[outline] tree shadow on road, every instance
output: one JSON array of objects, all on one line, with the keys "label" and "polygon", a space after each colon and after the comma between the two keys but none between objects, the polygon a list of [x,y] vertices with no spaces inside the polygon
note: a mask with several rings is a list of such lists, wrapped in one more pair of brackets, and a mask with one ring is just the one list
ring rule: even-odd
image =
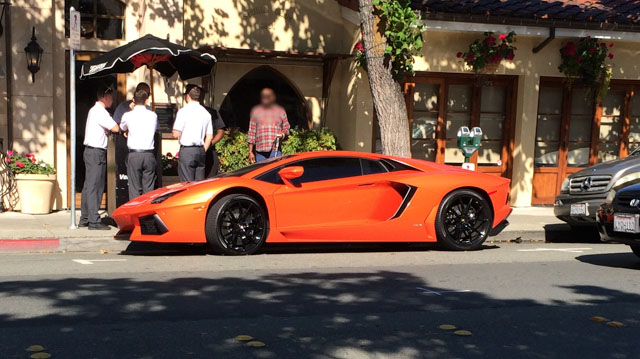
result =
[{"label": "tree shadow on road", "polygon": [[[44,280],[24,279],[0,283],[0,355],[4,358],[26,358],[24,348],[32,344],[45,345],[56,358],[172,358],[195,357],[244,358],[468,358],[500,357],[563,358],[570,357],[635,358],[640,312],[635,305],[624,306],[620,303],[639,303],[640,295],[601,287],[567,286],[564,290],[584,297],[584,306],[557,299],[551,304],[528,299],[503,299],[479,292],[455,292],[463,288],[446,287],[400,271],[339,271],[334,273],[295,272],[282,274],[212,277],[210,273],[194,273],[191,277],[165,278],[137,273],[137,278],[96,279],[81,275],[77,278]],[[617,329],[587,320],[594,313],[626,322],[627,327]],[[241,334],[250,335],[268,344],[263,349],[249,348],[233,338]],[[442,324],[452,324],[474,333],[471,337],[461,337],[437,327]]]}]

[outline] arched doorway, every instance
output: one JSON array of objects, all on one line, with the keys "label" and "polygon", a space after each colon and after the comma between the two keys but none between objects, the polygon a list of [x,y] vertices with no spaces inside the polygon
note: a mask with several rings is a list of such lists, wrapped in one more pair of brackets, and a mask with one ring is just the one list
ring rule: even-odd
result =
[{"label": "arched doorway", "polygon": [[220,113],[228,128],[239,128],[244,131],[247,131],[249,126],[249,118],[251,109],[260,102],[260,91],[266,87],[272,88],[276,92],[277,103],[286,110],[289,122],[292,128],[309,128],[309,112],[305,100],[284,75],[271,67],[264,65],[251,70],[235,83],[223,101],[220,109]]}]

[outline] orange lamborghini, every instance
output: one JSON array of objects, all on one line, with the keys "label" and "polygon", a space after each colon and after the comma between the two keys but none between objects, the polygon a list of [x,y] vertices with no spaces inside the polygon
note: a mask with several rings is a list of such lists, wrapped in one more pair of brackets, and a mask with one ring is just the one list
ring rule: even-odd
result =
[{"label": "orange lamborghini", "polygon": [[266,243],[325,242],[438,242],[445,248],[453,250],[471,250],[480,248],[488,236],[504,228],[511,210],[509,203],[509,180],[503,178],[419,160],[356,152],[329,151],[298,154],[270,159],[204,181],[171,185],[141,196],[121,206],[112,214],[120,229],[115,239],[153,242],[208,243],[219,253],[230,255],[252,254]]}]

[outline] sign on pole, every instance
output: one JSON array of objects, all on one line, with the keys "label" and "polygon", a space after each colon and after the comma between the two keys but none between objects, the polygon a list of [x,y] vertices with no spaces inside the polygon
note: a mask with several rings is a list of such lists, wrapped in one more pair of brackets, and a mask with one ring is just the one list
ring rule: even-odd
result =
[{"label": "sign on pole", "polygon": [[77,11],[72,7],[69,12],[70,26],[70,45],[71,49],[76,50],[80,50],[81,23],[81,16],[79,11]]},{"label": "sign on pole", "polygon": [[71,184],[70,203],[69,207],[71,212],[70,229],[77,229],[76,218],[76,130],[76,74],[75,51],[80,49],[81,18],[80,13],[71,7],[69,12],[70,18],[70,69],[69,73],[70,89],[69,107],[70,111],[70,168],[70,180]]}]

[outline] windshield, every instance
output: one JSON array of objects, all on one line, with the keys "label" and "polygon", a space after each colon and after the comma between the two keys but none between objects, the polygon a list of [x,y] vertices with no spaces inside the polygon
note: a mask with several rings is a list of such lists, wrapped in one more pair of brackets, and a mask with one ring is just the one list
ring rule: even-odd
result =
[{"label": "windshield", "polygon": [[252,164],[242,168],[232,171],[221,173],[215,176],[219,178],[222,177],[239,177],[243,175],[259,169],[270,164],[281,161],[290,157],[292,155],[282,156],[278,157],[270,158],[266,160]]}]

